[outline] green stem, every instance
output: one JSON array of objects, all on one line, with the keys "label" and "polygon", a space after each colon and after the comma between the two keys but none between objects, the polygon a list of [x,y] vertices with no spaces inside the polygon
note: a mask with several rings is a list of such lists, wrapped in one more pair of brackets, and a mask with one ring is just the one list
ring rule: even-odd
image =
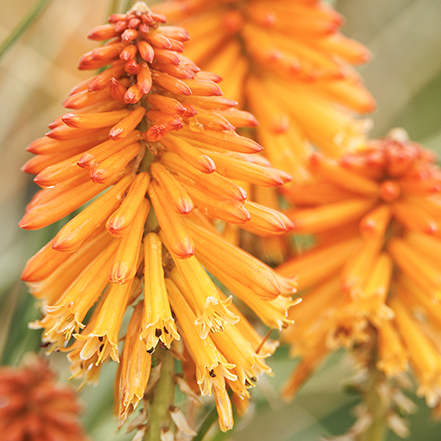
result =
[{"label": "green stem", "polygon": [[375,366],[370,369],[370,375],[371,377],[369,390],[365,397],[365,402],[368,409],[372,416],[372,424],[367,431],[362,434],[360,441],[381,441],[385,439],[386,431],[386,422],[385,418],[387,410],[382,401],[377,391],[377,385],[383,374]]},{"label": "green stem", "polygon": [[7,51],[26,30],[33,22],[39,15],[44,9],[51,0],[40,0],[30,12],[23,19],[9,35],[0,45],[0,59]]},{"label": "green stem", "polygon": [[193,439],[192,441],[202,441],[206,434],[218,417],[216,406],[214,406],[214,407],[207,416],[200,427],[197,434]]},{"label": "green stem", "polygon": [[130,10],[134,3],[134,1],[132,0],[126,0],[124,8],[124,13]]},{"label": "green stem", "polygon": [[119,6],[119,0],[112,0],[110,4],[110,6],[108,16],[109,16],[115,13],[121,13],[121,10]]},{"label": "green stem", "polygon": [[171,423],[171,418],[169,412],[170,408],[174,403],[174,394],[175,390],[174,375],[174,358],[169,350],[163,350],[157,349],[156,351],[159,360],[162,364],[160,378],[154,390],[150,405],[149,418],[150,425],[148,430],[144,439],[146,441],[160,441],[160,436],[161,428],[165,427],[169,428]]}]

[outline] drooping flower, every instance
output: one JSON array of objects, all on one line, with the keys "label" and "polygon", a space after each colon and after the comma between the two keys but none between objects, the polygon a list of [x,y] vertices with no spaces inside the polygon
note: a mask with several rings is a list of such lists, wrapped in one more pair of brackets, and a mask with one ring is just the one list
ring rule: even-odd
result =
[{"label": "drooping flower", "polygon": [[441,249],[441,169],[436,165],[433,153],[410,141],[403,130],[395,129],[385,139],[371,141],[365,150],[345,155],[339,160],[316,154],[311,157],[309,167],[314,179],[304,184],[294,184],[289,192],[290,201],[296,206],[285,213],[293,222],[298,233],[311,234],[315,236],[316,245],[280,266],[277,271],[283,275],[297,274],[303,302],[291,310],[289,316],[297,325],[284,332],[284,339],[292,345],[292,354],[301,357],[299,366],[292,376],[285,390],[285,396],[292,396],[307,377],[330,351],[342,346],[350,349],[370,342],[377,354],[373,359],[375,367],[387,378],[393,378],[406,371],[410,365],[418,383],[417,395],[424,396],[430,408],[440,401],[441,369],[441,332],[440,311],[441,267],[439,261]]},{"label": "drooping flower", "polygon": [[0,368],[0,431],[3,441],[39,441],[48,440],[71,441],[85,441],[86,437],[80,423],[79,416],[81,408],[74,391],[68,387],[57,384],[54,374],[46,363],[41,359],[34,356],[28,358],[22,367],[13,368],[4,366]]},{"label": "drooping flower", "polygon": [[[117,381],[117,413],[122,423],[141,400],[141,390],[148,382],[149,358],[157,346],[168,349],[181,337],[196,365],[196,379],[203,394],[211,393],[211,382],[215,383],[216,397],[224,403],[228,388],[244,397],[257,374],[268,369],[261,358],[273,350],[257,355],[256,336],[238,323],[247,320],[234,312],[232,297],[224,298],[204,269],[203,265],[244,302],[270,327],[281,328],[288,324],[287,313],[295,287],[295,281],[278,275],[269,267],[223,239],[215,227],[231,223],[265,234],[287,232],[292,226],[290,220],[281,213],[247,200],[247,192],[234,181],[277,187],[291,179],[287,174],[270,166],[267,160],[252,157],[263,148],[253,140],[236,134],[235,127],[254,126],[257,122],[251,114],[238,110],[234,101],[223,97],[216,74],[202,71],[181,52],[189,34],[183,29],[164,25],[165,16],[151,12],[144,3],[138,3],[126,14],[113,14],[106,25],[97,27],[89,33],[89,38],[108,42],[81,57],[79,68],[89,70],[105,68],[102,72],[74,88],[63,105],[72,111],[54,120],[46,136],[35,141],[27,149],[37,155],[25,164],[24,171],[37,174],[34,180],[41,188],[28,205],[20,226],[27,229],[43,228],[87,205],[60,230],[57,235],[28,262],[22,276],[34,296],[40,299],[43,317],[30,326],[43,328],[43,339],[51,351],[57,349],[69,352],[73,375],[87,382],[97,381],[102,364],[109,359],[122,363]],[[252,339],[242,366],[237,365],[239,358],[227,355],[243,330]],[[135,307],[125,340],[124,355],[120,361],[119,342],[124,314],[143,292],[144,300]],[[221,412],[221,426],[226,430],[232,426],[232,413]],[[212,337],[215,333],[226,334],[221,341]],[[216,380],[211,380],[211,370],[220,372]],[[202,347],[212,352],[205,358]],[[138,371],[139,366],[145,366],[142,376]]]},{"label": "drooping flower", "polygon": [[189,32],[191,40],[185,43],[187,53],[199,65],[222,76],[225,93],[240,103],[244,103],[258,118],[257,140],[265,147],[265,153],[274,165],[292,174],[295,181],[307,178],[308,172],[303,166],[311,149],[311,145],[331,155],[336,156],[364,145],[368,123],[354,118],[353,113],[370,113],[375,107],[375,102],[351,66],[366,62],[371,54],[359,43],[340,34],[339,29],[343,21],[341,16],[330,7],[319,0],[307,1],[302,0],[282,1],[255,0],[213,1],[169,0],[154,6],[156,12],[165,13],[171,22],[184,26]]}]

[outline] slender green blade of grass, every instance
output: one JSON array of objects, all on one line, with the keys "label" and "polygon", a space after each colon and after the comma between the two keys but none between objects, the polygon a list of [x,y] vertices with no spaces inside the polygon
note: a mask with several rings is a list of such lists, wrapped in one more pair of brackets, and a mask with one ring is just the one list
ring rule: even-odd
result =
[{"label": "slender green blade of grass", "polygon": [[40,15],[51,0],[40,0],[33,9],[29,11],[29,12],[9,35],[0,45],[0,59],[13,45],[22,35],[27,29]]}]

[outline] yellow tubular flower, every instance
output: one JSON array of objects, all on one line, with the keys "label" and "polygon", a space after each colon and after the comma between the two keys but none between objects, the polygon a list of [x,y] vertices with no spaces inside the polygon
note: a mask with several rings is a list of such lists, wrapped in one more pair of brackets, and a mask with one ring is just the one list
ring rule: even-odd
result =
[{"label": "yellow tubular flower", "polygon": [[[389,378],[407,370],[408,363],[413,369],[419,384],[417,391],[432,407],[440,401],[439,387],[441,380],[441,340],[438,336],[441,329],[441,319],[439,302],[441,294],[441,267],[439,263],[441,216],[441,172],[432,153],[408,140],[405,131],[394,129],[385,139],[371,141],[364,150],[345,155],[339,160],[315,154],[310,158],[309,170],[314,179],[304,184],[295,183],[288,193],[296,207],[285,212],[294,224],[294,231],[316,235],[316,246],[282,264],[278,270],[287,277],[297,274],[303,302],[289,312],[288,318],[296,321],[296,326],[284,332],[284,339],[292,345],[292,354],[303,358],[301,367],[309,372],[317,366],[319,359],[338,346],[351,347],[354,343],[361,344],[376,334],[378,359],[375,366]],[[291,396],[301,384],[299,378],[305,377],[295,372],[285,391],[285,396]],[[325,338],[325,348],[318,345]]]},{"label": "yellow tubular flower", "polygon": [[[102,364],[108,360],[120,361],[118,344],[124,331],[120,329],[129,306],[143,293],[142,306],[136,307],[129,325],[117,388],[118,415],[121,422],[125,421],[142,396],[148,374],[140,377],[137,369],[150,364],[150,356],[158,346],[179,355],[181,346],[172,344],[182,336],[183,344],[197,361],[197,379],[204,394],[210,393],[213,384],[222,416],[222,428],[226,430],[232,427],[231,404],[225,405],[229,387],[246,394],[247,380],[268,369],[260,357],[274,351],[275,344],[265,343],[261,354],[255,353],[260,338],[246,323],[231,329],[241,318],[232,303],[232,297],[223,298],[202,265],[208,258],[207,269],[219,268],[219,278],[226,276],[226,286],[254,309],[268,326],[279,328],[288,324],[287,313],[296,286],[293,279],[278,275],[263,263],[220,239],[215,227],[224,228],[226,223],[249,224],[249,229],[265,235],[287,231],[294,225],[285,215],[260,203],[249,203],[246,188],[253,184],[276,188],[291,180],[290,176],[256,155],[262,148],[255,140],[236,134],[236,127],[255,127],[258,121],[250,113],[238,110],[236,102],[222,96],[218,75],[203,71],[182,53],[189,33],[181,28],[164,25],[166,18],[139,2],[126,14],[112,14],[108,24],[94,28],[87,37],[104,43],[80,58],[79,70],[104,69],[100,73],[74,87],[63,105],[70,111],[52,121],[48,134],[29,145],[28,151],[36,155],[23,166],[25,172],[37,175],[34,180],[41,188],[28,204],[20,226],[26,229],[43,228],[79,210],[48,244],[29,260],[22,275],[32,294],[40,301],[43,317],[30,326],[43,329],[43,340],[50,349],[68,351],[74,377],[82,378],[84,383],[97,381]],[[233,338],[247,348],[246,355],[233,357],[238,375],[234,374],[234,365],[215,347],[210,334],[225,332],[229,339],[221,341],[224,352]],[[201,241],[199,224],[216,233]],[[165,280],[174,281],[178,288],[166,288]],[[235,262],[232,271],[227,263]]]},{"label": "yellow tubular flower", "polygon": [[116,399],[115,399],[118,418],[121,424],[126,420],[130,412],[135,409],[143,397],[146,386],[149,379],[151,366],[151,355],[145,351],[145,347],[139,337],[139,331],[143,318],[143,307],[142,303],[138,303],[132,315],[125,339],[123,354],[122,353],[116,384]]},{"label": "yellow tubular flower", "polygon": [[363,86],[360,79],[350,66],[366,62],[370,56],[369,51],[360,44],[341,35],[339,31],[343,19],[328,6],[319,0],[303,1],[234,0],[226,3],[219,1],[169,0],[154,6],[155,12],[167,14],[170,21],[185,26],[191,37],[191,41],[185,42],[186,51],[194,61],[205,68],[222,76],[224,87],[232,98],[241,103],[245,103],[257,117],[261,124],[257,132],[258,139],[265,146],[267,155],[275,165],[292,173],[296,169],[295,180],[306,179],[308,174],[304,168],[304,163],[312,145],[335,157],[364,145],[367,123],[354,118],[353,113],[368,113],[375,109],[375,101]]}]

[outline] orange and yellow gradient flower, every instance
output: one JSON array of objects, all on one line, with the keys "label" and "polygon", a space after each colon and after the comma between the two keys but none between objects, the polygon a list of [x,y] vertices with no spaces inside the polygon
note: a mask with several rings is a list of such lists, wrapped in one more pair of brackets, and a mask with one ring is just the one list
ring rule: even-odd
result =
[{"label": "orange and yellow gradient flower", "polygon": [[[96,381],[102,364],[110,358],[121,363],[116,387],[119,417],[122,422],[141,399],[149,377],[151,355],[157,346],[167,349],[180,339],[196,366],[195,375],[202,394],[215,394],[221,409],[220,427],[225,431],[232,426],[231,407],[226,388],[243,398],[248,397],[248,390],[260,373],[269,370],[258,352],[261,339],[247,327],[245,318],[236,312],[231,297],[226,297],[216,287],[202,265],[236,295],[253,309],[266,325],[280,329],[290,323],[286,313],[292,302],[295,282],[278,274],[261,262],[223,239],[217,229],[228,223],[243,225],[254,231],[282,233],[293,227],[291,221],[283,214],[247,200],[247,193],[235,180],[265,186],[280,186],[291,178],[285,173],[271,167],[267,161],[253,156],[263,148],[253,140],[236,134],[235,128],[257,125],[252,114],[236,109],[236,102],[222,96],[218,75],[202,71],[182,53],[188,34],[183,28],[164,26],[165,17],[139,2],[128,13],[111,15],[108,25],[95,27],[88,37],[106,43],[81,57],[79,69],[106,69],[75,87],[63,105],[71,111],[54,120],[46,136],[35,141],[27,149],[37,155],[25,164],[24,171],[37,174],[34,180],[41,188],[32,199],[19,226],[26,229],[44,228],[83,207],[27,264],[22,276],[34,296],[41,300],[43,317],[31,326],[43,329],[43,340],[50,345],[49,351],[57,349],[69,352],[74,377],[83,378],[85,382]],[[124,315],[131,304],[136,304],[125,339],[125,349],[121,360],[118,344]],[[261,351],[266,357],[275,347],[267,343]]]},{"label": "orange and yellow gradient flower", "polygon": [[304,298],[301,304],[290,311],[289,317],[296,321],[296,325],[284,333],[284,339],[292,345],[292,354],[301,357],[300,365],[293,374],[285,390],[286,397],[292,396],[305,379],[329,352],[339,347],[351,348],[374,339],[377,356],[376,367],[388,377],[393,377],[407,370],[409,364],[418,382],[417,395],[425,397],[429,406],[434,407],[440,400],[441,372],[441,267],[439,259],[441,251],[441,169],[436,165],[434,155],[417,144],[408,140],[404,130],[395,129],[385,139],[372,141],[365,150],[343,156],[339,161],[316,154],[310,158],[309,169],[316,179],[304,184],[295,184],[289,193],[291,201],[296,207],[286,213],[294,223],[296,232],[315,235],[316,246],[281,265],[277,271],[286,277],[298,273],[298,284]]},{"label": "orange and yellow gradient flower", "polygon": [[357,120],[353,115],[368,113],[375,109],[375,102],[351,66],[366,62],[371,56],[364,46],[338,33],[343,18],[330,7],[319,0],[231,0],[169,0],[154,6],[155,11],[167,14],[169,21],[184,26],[191,36],[191,40],[185,44],[187,53],[199,65],[222,76],[225,93],[250,109],[260,122],[257,132],[257,139],[265,148],[265,154],[274,165],[292,174],[295,181],[304,179],[309,175],[304,165],[312,146],[330,155],[338,156],[347,151],[356,149],[365,144],[365,133],[369,125],[367,121]]}]

